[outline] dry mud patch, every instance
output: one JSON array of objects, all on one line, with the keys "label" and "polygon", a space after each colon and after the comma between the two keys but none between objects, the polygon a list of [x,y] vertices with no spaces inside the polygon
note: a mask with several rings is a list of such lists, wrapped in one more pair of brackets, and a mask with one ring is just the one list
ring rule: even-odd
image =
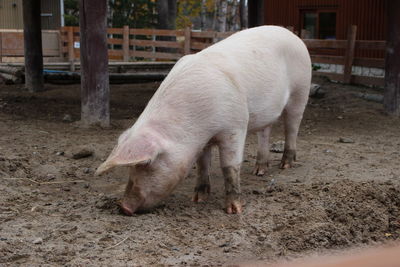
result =
[{"label": "dry mud patch", "polygon": [[[273,152],[271,170],[264,178],[251,175],[256,153],[256,138],[251,134],[247,140],[242,171],[242,186],[245,211],[241,216],[226,215],[223,210],[223,181],[216,154],[212,160],[212,193],[208,203],[195,204],[190,201],[196,172],[195,168],[171,196],[159,207],[149,212],[128,217],[121,215],[116,204],[122,193],[127,179],[126,169],[119,169],[101,177],[93,177],[94,170],[111,150],[119,134],[134,121],[146,104],[157,84],[120,85],[112,87],[112,116],[113,126],[109,129],[81,129],[76,121],[79,119],[79,86],[49,86],[48,91],[32,95],[14,86],[0,86],[0,265],[59,266],[192,265],[219,265],[257,260],[273,261],[310,254],[397,241],[400,234],[400,120],[384,115],[380,104],[365,101],[353,96],[354,92],[369,92],[368,88],[346,86],[319,81],[327,92],[324,98],[310,100],[300,132],[298,146],[298,161],[293,169],[285,170],[277,169],[281,155]],[[83,147],[88,147],[94,154],[75,160],[72,154]],[[273,131],[272,142],[282,141],[282,127],[279,122]],[[340,143],[339,138],[349,138],[355,143]],[[63,122],[64,114],[70,114],[72,122]]]}]

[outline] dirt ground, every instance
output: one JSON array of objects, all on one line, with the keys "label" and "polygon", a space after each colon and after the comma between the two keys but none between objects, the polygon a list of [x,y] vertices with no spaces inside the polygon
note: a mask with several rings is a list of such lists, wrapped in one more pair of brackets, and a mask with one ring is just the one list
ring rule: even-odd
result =
[{"label": "dirt ground", "polygon": [[[277,260],[396,241],[400,238],[400,120],[384,115],[382,105],[355,97],[352,93],[369,91],[373,89],[340,85],[321,80],[322,88],[327,91],[324,98],[310,99],[301,128],[298,143],[298,160],[294,168],[281,171],[278,166],[282,153],[272,153],[272,167],[266,177],[251,176],[256,154],[256,139],[253,134],[248,137],[242,171],[242,186],[245,209],[243,215],[227,215],[223,210],[223,181],[216,154],[213,160],[211,199],[206,203],[197,204],[190,201],[194,185],[195,168],[163,205],[149,212],[128,217],[120,214],[116,203],[121,196],[128,177],[125,169],[119,169],[100,177],[94,177],[93,172],[112,149],[120,133],[134,122],[157,87],[158,83],[112,86],[111,114],[113,126],[109,129],[84,129],[79,126],[80,107],[79,85],[47,86],[48,91],[32,94],[21,90],[21,86],[0,86],[0,266],[55,266],[207,265],[211,266],[259,260],[273,262]],[[74,160],[72,155],[83,147],[94,151],[92,156]],[[272,142],[283,140],[283,130],[280,122],[273,130]],[[340,143],[339,138],[351,139],[355,143]]]}]

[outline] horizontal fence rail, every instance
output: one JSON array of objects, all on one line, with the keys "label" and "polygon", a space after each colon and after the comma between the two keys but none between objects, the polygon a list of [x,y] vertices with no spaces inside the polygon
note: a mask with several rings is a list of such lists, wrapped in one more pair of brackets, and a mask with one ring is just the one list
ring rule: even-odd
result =
[{"label": "horizontal fence rail", "polygon": [[[110,60],[127,62],[138,61],[175,61],[185,55],[195,53],[202,50],[234,33],[235,32],[195,31],[188,28],[181,30],[141,29],[135,29],[125,26],[121,28],[108,28],[107,32],[108,52]],[[386,46],[386,41],[376,41],[356,40],[357,26],[350,26],[347,40],[334,40],[302,39],[310,52],[312,64],[333,64],[343,66],[343,71],[339,73],[320,71],[313,71],[314,76],[325,76],[334,80],[346,83],[356,83],[383,86],[385,78],[356,75],[352,72],[353,66],[384,69],[385,64],[384,57]],[[44,56],[51,57],[56,57],[63,61],[70,62],[72,71],[74,64],[80,59],[80,38],[79,27],[62,27],[59,31],[43,34],[46,39],[43,43]],[[23,32],[0,32],[0,62],[3,57],[23,57]],[[360,57],[364,54],[374,54],[376,57]],[[47,41],[51,37],[51,46]]]}]

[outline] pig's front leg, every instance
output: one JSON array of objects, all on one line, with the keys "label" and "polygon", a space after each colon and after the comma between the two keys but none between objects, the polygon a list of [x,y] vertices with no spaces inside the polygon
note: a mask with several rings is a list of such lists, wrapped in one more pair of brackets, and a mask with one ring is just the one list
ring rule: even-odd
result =
[{"label": "pig's front leg", "polygon": [[194,195],[192,199],[195,202],[203,202],[207,200],[210,192],[210,176],[211,154],[211,146],[206,146],[204,149],[202,154],[197,161],[198,177],[197,175],[196,185],[194,191]]},{"label": "pig's front leg", "polygon": [[244,145],[246,136],[246,131],[238,131],[238,132],[224,136],[221,140],[222,140],[219,146],[221,166],[223,172],[225,183],[225,202],[226,212],[229,214],[238,214],[242,212],[242,205],[240,197],[241,193],[240,184],[240,168],[243,156]]},{"label": "pig's front leg", "polygon": [[269,126],[267,127],[261,131],[257,132],[258,142],[258,147],[256,163],[253,172],[253,174],[258,176],[262,176],[267,172],[269,165],[269,140],[272,127],[273,126]]}]

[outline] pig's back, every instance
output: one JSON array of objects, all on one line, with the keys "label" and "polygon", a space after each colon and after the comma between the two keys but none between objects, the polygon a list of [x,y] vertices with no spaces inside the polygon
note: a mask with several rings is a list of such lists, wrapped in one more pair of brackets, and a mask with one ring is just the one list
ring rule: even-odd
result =
[{"label": "pig's back", "polygon": [[[239,91],[246,96],[250,120],[249,129],[261,128],[277,119],[281,114],[291,95],[299,90],[308,90],[311,78],[311,63],[307,48],[301,40],[291,32],[284,28],[276,26],[261,26],[237,33],[197,54],[203,61],[217,69],[222,69]],[[305,94],[309,92],[299,92]]]},{"label": "pig's back", "polygon": [[222,41],[196,54],[183,57],[179,60],[163,82],[136,123],[134,128],[152,121],[167,124],[165,132],[182,140],[191,135],[203,136],[205,141],[214,134],[231,127],[247,124],[250,131],[260,129],[276,120],[281,114],[290,97],[298,87],[296,83],[310,83],[311,65],[307,50],[300,39],[284,28],[271,26],[264,26],[243,31],[233,35]]}]

